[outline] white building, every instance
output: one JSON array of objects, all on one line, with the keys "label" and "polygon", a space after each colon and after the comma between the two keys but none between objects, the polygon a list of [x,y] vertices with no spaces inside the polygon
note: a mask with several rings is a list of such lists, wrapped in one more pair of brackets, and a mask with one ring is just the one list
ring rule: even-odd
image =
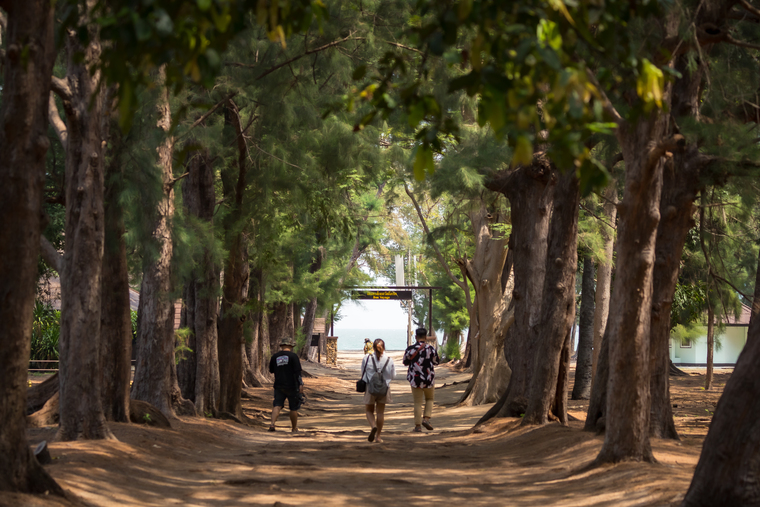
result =
[{"label": "white building", "polygon": [[[743,306],[740,318],[736,320],[732,315],[725,327],[725,331],[721,334],[716,336],[716,340],[721,342],[720,350],[715,346],[713,360],[714,366],[734,366],[746,342],[750,315],[750,308]],[[704,333],[690,344],[681,344],[679,339],[670,338],[670,358],[675,365],[686,366],[706,366],[707,360],[707,339],[705,326]]]}]

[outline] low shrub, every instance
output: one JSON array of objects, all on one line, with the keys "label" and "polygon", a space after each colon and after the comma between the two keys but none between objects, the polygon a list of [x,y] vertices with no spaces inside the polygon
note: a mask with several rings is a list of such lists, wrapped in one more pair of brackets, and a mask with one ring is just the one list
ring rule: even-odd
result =
[{"label": "low shrub", "polygon": [[31,347],[30,360],[57,360],[59,356],[60,312],[40,301],[35,301],[33,316],[33,323],[31,341]]},{"label": "low shrub", "polygon": [[450,339],[442,346],[440,351],[442,361],[448,361],[457,360],[461,359],[461,355],[460,346],[457,339]]}]

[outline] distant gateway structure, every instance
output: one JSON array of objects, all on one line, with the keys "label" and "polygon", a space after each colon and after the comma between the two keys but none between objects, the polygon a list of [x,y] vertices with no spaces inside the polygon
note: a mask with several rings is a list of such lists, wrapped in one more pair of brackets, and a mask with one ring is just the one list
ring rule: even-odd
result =
[{"label": "distant gateway structure", "polygon": [[413,290],[425,290],[429,291],[428,332],[428,336],[434,336],[432,321],[433,309],[433,290],[443,288],[438,286],[416,286],[399,285],[395,286],[378,286],[356,287],[351,289],[352,295],[354,299],[365,300],[387,300],[412,301]]}]

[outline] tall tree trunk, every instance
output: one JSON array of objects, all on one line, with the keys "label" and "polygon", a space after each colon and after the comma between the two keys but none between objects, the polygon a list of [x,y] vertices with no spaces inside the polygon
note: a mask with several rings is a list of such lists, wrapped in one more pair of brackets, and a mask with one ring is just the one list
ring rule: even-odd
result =
[{"label": "tall tree trunk", "polygon": [[[192,374],[184,373],[194,380],[192,400],[199,414],[216,414],[219,402],[220,383],[217,326],[219,285],[219,273],[210,247],[203,246],[197,268],[192,275],[193,280],[186,289],[187,301],[188,326],[192,330],[194,345],[188,356],[193,356],[190,367],[195,366],[195,370]],[[188,166],[188,177],[183,183],[183,201],[190,216],[196,217],[203,229],[212,230],[214,209],[216,201],[214,187],[214,173],[209,161],[208,152],[204,150],[195,153],[190,160]],[[178,364],[178,378],[180,369]]]},{"label": "tall tree trunk", "polygon": [[317,306],[318,302],[316,297],[310,300],[306,306],[302,323],[301,328],[306,341],[303,349],[300,355],[312,362],[316,361],[319,349],[319,345],[315,347],[311,346],[311,338],[314,328],[314,323],[316,316]]},{"label": "tall tree trunk", "polygon": [[477,291],[472,298],[472,304],[469,310],[469,325],[464,355],[463,359],[464,365],[469,371],[473,371],[473,363],[477,363],[476,359],[479,341],[479,326],[477,318],[478,313],[477,304]]},{"label": "tall tree trunk", "polygon": [[270,354],[272,354],[279,350],[279,344],[281,340],[287,333],[288,303],[279,302],[272,305],[269,314],[269,342]]},{"label": "tall tree trunk", "polygon": [[606,420],[605,416],[608,396],[609,362],[609,331],[606,329],[600,347],[596,369],[596,374],[593,379],[585,423],[584,430],[600,432],[604,430]]},{"label": "tall tree trunk", "polygon": [[[40,246],[42,202],[45,179],[45,156],[50,143],[47,136],[49,94],[53,63],[55,58],[53,6],[47,0],[16,0],[1,3],[8,15],[5,57],[3,61],[3,99],[0,105],[0,173],[3,183],[0,187],[0,214],[6,222],[0,229],[0,360],[0,482],[0,491],[31,493],[51,492],[61,496],[64,492],[39,464],[28,445],[25,418],[27,382],[35,283]],[[28,57],[22,58],[22,50]]]},{"label": "tall tree trunk", "polygon": [[[575,170],[570,169],[559,178],[555,190],[554,204],[545,259],[546,265],[541,309],[541,319],[538,328],[538,341],[534,358],[529,400],[522,424],[545,424],[553,416],[563,424],[567,424],[566,400],[567,396],[567,368],[562,368],[562,363],[567,364],[569,360],[569,344],[571,329],[575,320],[575,276],[577,268],[577,250],[579,194],[579,185]],[[552,414],[552,407],[557,411]]]},{"label": "tall tree trunk", "polygon": [[592,372],[592,358],[595,290],[594,285],[594,262],[590,256],[586,255],[583,262],[582,287],[579,322],[579,334],[575,377],[572,395],[572,400],[588,399],[590,395]]},{"label": "tall tree trunk", "polygon": [[570,354],[570,348],[571,332],[569,329],[563,346],[559,355],[558,370],[556,384],[556,388],[554,391],[554,399],[551,408],[551,414],[558,418],[560,423],[564,425],[568,424],[567,405],[569,386]]},{"label": "tall tree trunk", "polygon": [[757,373],[757,366],[760,362],[760,261],[758,267],[751,315],[746,344],[738,359],[733,373],[727,382],[710,425],[692,481],[681,507],[704,507],[718,505],[757,505],[760,499],[760,483],[757,479],[760,460],[760,408],[760,377]]},{"label": "tall tree trunk", "polygon": [[[650,435],[654,437],[678,439],[672,412],[669,389],[669,374],[672,366],[669,355],[669,345],[671,324],[670,319],[673,298],[676,288],[683,248],[688,232],[694,225],[694,211],[693,202],[704,187],[704,169],[706,157],[700,154],[697,146],[692,145],[683,153],[676,152],[671,160],[665,165],[663,175],[663,187],[660,208],[661,217],[656,240],[656,258],[653,277],[653,299],[650,338],[651,388]],[[699,119],[700,96],[707,62],[699,58],[696,70],[691,67],[690,55],[683,54],[677,58],[675,65],[681,76],[675,80],[673,87],[671,113],[678,123],[683,118]],[[713,8],[717,2],[705,2],[696,14],[700,17],[698,27],[708,20],[712,21]],[[671,133],[675,133],[675,127],[671,127]],[[709,48],[704,48],[705,53],[709,53]]]},{"label": "tall tree trunk", "polygon": [[247,298],[248,266],[247,246],[240,237],[233,243],[225,268],[225,275],[219,327],[218,350],[220,369],[220,397],[219,408],[220,412],[226,412],[242,419],[241,394],[243,375],[242,347],[244,346],[244,324],[247,317],[244,306]]},{"label": "tall tree trunk", "polygon": [[618,265],[610,306],[616,310],[610,314],[607,326],[610,372],[608,387],[605,441],[596,461],[602,463],[636,460],[654,461],[649,438],[650,380],[649,336],[652,298],[652,278],[656,232],[659,221],[659,207],[662,182],[662,158],[668,149],[675,150],[678,146],[676,140],[663,140],[666,131],[667,117],[657,111],[637,120],[633,125],[622,124],[618,130],[626,167],[626,182],[624,196],[620,209],[620,220],[618,230]]},{"label": "tall tree trunk", "polygon": [[[694,161],[691,153],[675,155],[673,161],[665,165],[663,172],[663,185],[660,209],[660,222],[657,232],[653,278],[652,311],[650,330],[650,389],[651,393],[650,426],[650,435],[659,438],[678,439],[670,401],[669,382],[670,361],[669,352],[670,328],[670,319],[673,297],[676,287],[680,266],[681,256],[687,233],[693,226],[693,202],[701,186],[698,166]],[[697,154],[694,147],[693,154]]]},{"label": "tall tree trunk", "polygon": [[261,359],[259,372],[263,377],[268,379],[270,375],[268,368],[268,358],[277,350],[271,348],[270,327],[270,319],[268,314],[262,310],[259,332],[259,338]]},{"label": "tall tree trunk", "polygon": [[[473,376],[460,402],[470,405],[476,405],[493,402],[499,399],[509,381],[510,369],[504,357],[504,342],[507,331],[514,321],[514,315],[510,308],[510,302],[512,295],[512,282],[502,284],[502,275],[511,278],[512,254],[507,248],[508,238],[496,239],[491,229],[492,224],[501,222],[504,217],[493,211],[489,212],[485,203],[481,202],[479,208],[471,211],[469,215],[476,241],[476,248],[472,259],[464,261],[468,277],[476,288],[477,303],[476,307],[479,336],[477,355],[473,356]],[[510,266],[505,269],[505,263]]]},{"label": "tall tree trunk", "polygon": [[[60,83],[68,122],[68,138],[66,144],[66,216],[65,233],[66,243],[61,276],[62,301],[59,349],[60,411],[60,425],[57,437],[64,440],[113,438],[105,419],[102,402],[101,341],[101,293],[104,239],[104,141],[107,130],[107,94],[100,85],[101,74],[91,72],[91,67],[98,64],[102,50],[96,28],[89,26],[90,40],[86,47],[81,47],[75,35],[69,35],[67,40],[68,62],[67,78]],[[88,1],[86,9],[90,13],[94,2]]]},{"label": "tall tree trunk", "polygon": [[[570,350],[569,348],[570,356],[573,357],[577,352],[575,342],[576,327],[574,322],[572,327],[571,325],[570,340]],[[578,312],[576,310],[576,316]]]},{"label": "tall tree trunk", "polygon": [[261,314],[259,307],[260,301],[260,288],[259,283],[261,276],[261,269],[257,268],[251,270],[249,277],[249,299],[256,298],[257,307],[249,312],[248,321],[249,325],[245,328],[245,338],[243,348],[243,382],[250,387],[261,387],[257,372],[260,368],[257,351],[259,345]]},{"label": "tall tree trunk", "polygon": [[536,350],[536,327],[540,321],[542,293],[546,266],[546,249],[555,183],[549,163],[544,159],[537,159],[529,166],[520,168],[488,183],[487,187],[505,194],[510,199],[514,250],[514,269],[515,277],[512,303],[515,321],[507,332],[505,344],[505,355],[512,373],[507,389],[494,408],[500,417],[517,417],[526,412]]},{"label": "tall tree trunk", "polygon": [[257,302],[255,308],[250,314],[250,340],[246,339],[245,349],[249,364],[250,372],[244,373],[246,382],[251,385],[260,387],[262,382],[266,379],[265,375],[268,374],[268,363],[265,359],[265,348],[268,348],[265,314],[263,304],[265,297],[265,282],[263,270],[260,268],[253,268],[251,273],[249,287],[249,295],[254,294]]},{"label": "tall tree trunk", "polygon": [[[311,336],[313,332],[318,302],[316,296],[308,302],[304,311],[304,316],[301,328],[306,340],[305,345],[300,354],[301,358],[307,359],[313,362],[316,361],[319,348],[311,346]],[[315,274],[321,269],[325,251],[323,247],[319,246],[316,251],[312,263],[309,268],[309,273]],[[320,241],[319,236],[316,241]]]},{"label": "tall tree trunk", "polygon": [[236,165],[229,168],[222,174],[224,196],[231,204],[232,209],[226,218],[224,228],[227,235],[228,256],[224,268],[224,284],[219,327],[218,348],[220,371],[220,392],[219,411],[232,414],[242,419],[241,396],[243,373],[242,348],[244,344],[244,323],[248,314],[244,306],[247,300],[249,271],[248,256],[248,239],[241,224],[244,192],[246,187],[246,158],[248,154],[237,107],[230,99],[225,108],[225,123],[233,127],[238,149],[238,160]]},{"label": "tall tree trunk", "polygon": [[707,352],[706,365],[705,388],[708,391],[712,389],[713,379],[713,363],[714,341],[714,310],[708,299],[707,310],[708,308],[707,335]]},{"label": "tall tree trunk", "polygon": [[592,386],[596,375],[599,353],[602,346],[602,339],[606,328],[609,312],[615,239],[615,230],[611,227],[616,223],[617,213],[617,193],[615,179],[606,188],[602,194],[605,200],[603,208],[603,215],[609,225],[601,223],[601,233],[604,244],[604,259],[597,267],[597,279],[595,297],[595,307],[593,327],[592,379]]},{"label": "tall tree trunk", "polygon": [[[176,354],[176,369],[178,382],[182,396],[195,404],[195,394],[197,363],[195,325],[195,315],[196,279],[191,279],[185,284],[182,294],[182,305],[180,321],[180,328],[189,329],[190,333],[183,340],[183,346]],[[178,336],[177,341],[181,340]]]},{"label": "tall tree trunk", "polygon": [[111,137],[114,148],[111,161],[106,171],[105,182],[105,236],[101,293],[101,341],[102,401],[106,420],[118,422],[129,422],[129,404],[131,372],[132,340],[132,328],[127,258],[124,237],[125,229],[122,210],[118,198],[122,189],[121,149],[123,145],[119,133],[113,132]]},{"label": "tall tree trunk", "polygon": [[152,231],[152,236],[156,242],[157,254],[155,259],[145,258],[138,311],[137,355],[136,366],[131,398],[147,402],[155,406],[167,417],[174,417],[176,408],[185,405],[177,382],[176,367],[174,363],[174,316],[175,310],[172,298],[171,262],[173,251],[171,230],[174,213],[174,184],[172,162],[174,139],[168,134],[171,123],[168,89],[161,83],[158,126],[167,136],[157,149],[162,182],[163,195],[156,207]]},{"label": "tall tree trunk", "polygon": [[295,338],[296,324],[296,319],[300,319],[300,318],[297,306],[294,302],[288,305],[287,326],[286,335]]}]

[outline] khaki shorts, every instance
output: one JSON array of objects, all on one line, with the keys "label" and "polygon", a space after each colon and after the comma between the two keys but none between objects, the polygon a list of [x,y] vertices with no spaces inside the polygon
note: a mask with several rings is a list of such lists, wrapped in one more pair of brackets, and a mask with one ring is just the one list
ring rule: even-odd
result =
[{"label": "khaki shorts", "polygon": [[385,395],[378,397],[374,395],[370,394],[368,390],[364,394],[363,403],[366,405],[373,405],[376,403],[383,404],[387,404],[392,402],[392,398],[390,385]]}]

